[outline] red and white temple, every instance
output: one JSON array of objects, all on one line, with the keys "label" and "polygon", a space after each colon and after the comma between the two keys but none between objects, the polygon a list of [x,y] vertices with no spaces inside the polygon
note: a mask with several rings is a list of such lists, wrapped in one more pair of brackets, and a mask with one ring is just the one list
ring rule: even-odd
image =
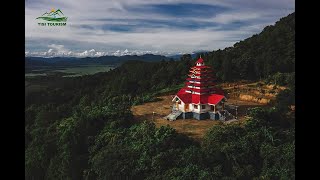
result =
[{"label": "red and white temple", "polygon": [[219,113],[224,110],[224,103],[226,99],[224,95],[222,90],[215,87],[213,71],[211,67],[205,65],[204,61],[201,57],[196,61],[196,65],[192,67],[189,72],[187,80],[184,87],[175,95],[172,101],[174,102],[171,116],[176,115],[176,118],[184,118],[182,119],[194,118],[199,120],[206,119],[211,119],[216,120],[223,119],[223,113]]}]

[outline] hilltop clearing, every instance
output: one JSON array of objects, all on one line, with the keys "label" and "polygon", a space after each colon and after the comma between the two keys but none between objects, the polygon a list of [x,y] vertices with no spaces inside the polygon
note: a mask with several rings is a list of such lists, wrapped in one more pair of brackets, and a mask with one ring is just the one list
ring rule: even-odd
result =
[{"label": "hilltop clearing", "polygon": [[[170,126],[177,130],[177,132],[185,134],[195,139],[200,140],[211,127],[219,124],[223,124],[221,121],[207,120],[185,119],[187,120],[180,119],[173,121],[166,121],[163,117],[167,115],[171,112],[172,103],[171,101],[173,97],[174,93],[172,93],[169,95],[157,96],[158,101],[152,102],[148,102],[141,105],[132,106],[131,110],[136,120],[141,121],[147,120],[155,123],[157,127],[169,125]],[[277,93],[284,89],[284,87],[276,87],[275,89],[273,85],[266,85],[261,82],[247,83],[249,82],[243,82],[239,83],[225,83],[221,84],[221,86],[228,95],[227,105],[235,105],[239,106],[237,112],[239,123],[243,122],[246,118],[248,108],[256,107],[261,106],[267,106],[270,101],[274,99]],[[272,90],[275,92],[271,94],[268,93],[268,90]],[[228,110],[233,114],[235,115],[235,110]],[[262,97],[265,97],[259,100],[257,100]],[[243,98],[245,97],[252,97],[250,98]],[[261,92],[263,90],[265,94]]]}]

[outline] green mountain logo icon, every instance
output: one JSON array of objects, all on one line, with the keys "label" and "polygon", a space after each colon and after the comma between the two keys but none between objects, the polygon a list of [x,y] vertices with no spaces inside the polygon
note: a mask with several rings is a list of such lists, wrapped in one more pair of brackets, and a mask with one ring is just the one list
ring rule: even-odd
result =
[{"label": "green mountain logo icon", "polygon": [[40,16],[35,19],[41,19],[46,21],[57,22],[66,22],[68,17],[64,16],[63,12],[59,9],[55,11],[53,10],[55,9],[51,10],[48,14],[48,12],[46,12]]}]

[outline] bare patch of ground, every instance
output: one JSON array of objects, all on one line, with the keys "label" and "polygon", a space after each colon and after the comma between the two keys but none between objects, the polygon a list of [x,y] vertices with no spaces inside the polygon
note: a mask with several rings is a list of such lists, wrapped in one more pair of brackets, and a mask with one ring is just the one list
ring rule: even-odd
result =
[{"label": "bare patch of ground", "polygon": [[[220,121],[210,120],[202,120],[190,119],[182,120],[184,119],[179,119],[175,121],[169,121],[164,119],[165,116],[171,113],[172,98],[171,94],[166,96],[161,96],[157,98],[161,99],[159,101],[146,103],[142,105],[132,106],[131,110],[137,121],[145,121],[143,120],[152,121],[155,123],[157,127],[164,126],[168,125],[177,130],[177,132],[185,134],[197,140],[202,139],[205,134],[208,130],[210,128],[215,125],[220,124],[224,124]],[[259,106],[262,105],[257,103],[251,102],[245,102],[245,101],[229,99],[228,102],[235,104],[239,106],[238,111],[238,117],[239,121],[245,120],[245,116],[247,112],[247,108]],[[235,114],[235,112],[230,111],[230,113]],[[153,114],[154,111],[154,116]]]},{"label": "bare patch of ground", "polygon": [[[180,119],[173,121],[169,121],[163,118],[171,113],[172,99],[174,95],[170,95],[158,96],[159,100],[155,102],[151,102],[141,105],[133,106],[131,110],[137,121],[153,121],[157,127],[164,126],[168,125],[177,130],[177,132],[185,134],[192,138],[197,140],[201,140],[207,131],[213,126],[219,124],[223,124],[221,121],[212,120]],[[224,124],[234,123],[243,123],[246,119],[247,112],[248,108],[256,107],[261,106],[266,106],[269,101],[275,98],[276,95],[279,91],[284,89],[284,87],[280,87],[268,86],[260,82],[260,86],[258,84],[259,82],[250,82],[243,81],[236,83],[224,83],[220,85],[226,92],[227,98],[226,104],[238,106],[237,110],[227,110],[232,114],[237,116],[238,121],[231,121]],[[241,94],[250,94],[250,98],[241,98]],[[266,99],[267,102],[261,100],[261,95],[265,95],[262,97]],[[266,90],[271,90],[275,92],[271,94]],[[259,100],[252,99],[257,97]]]},{"label": "bare patch of ground", "polygon": [[224,90],[228,99],[237,99],[245,101],[255,102],[260,104],[264,104],[266,105],[276,98],[276,95],[281,91],[285,89],[286,89],[286,87],[273,85],[268,85],[266,84],[262,81],[258,82],[253,82],[245,84],[244,82],[234,83],[224,83],[220,85]]},{"label": "bare patch of ground", "polygon": [[[131,109],[136,119],[140,121],[145,121],[143,120],[152,121],[155,123],[157,127],[164,126],[168,125],[177,130],[177,132],[185,134],[196,139],[202,138],[206,131],[211,127],[216,124],[222,123],[218,121],[208,120],[201,120],[201,121],[193,119],[189,119],[183,120],[184,119],[179,119],[175,121],[169,121],[163,118],[167,115],[171,113],[172,97],[169,95],[165,96],[159,96],[160,101],[146,103],[142,105],[133,106]],[[153,116],[153,112],[155,112],[154,114]]]}]

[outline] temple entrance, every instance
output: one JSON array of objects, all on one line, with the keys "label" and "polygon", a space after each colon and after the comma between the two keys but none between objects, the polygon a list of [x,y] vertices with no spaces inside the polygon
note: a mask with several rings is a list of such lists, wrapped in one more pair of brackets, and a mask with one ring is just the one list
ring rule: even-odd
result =
[{"label": "temple entrance", "polygon": [[185,104],[184,109],[185,111],[189,111],[189,104]]},{"label": "temple entrance", "polygon": [[211,112],[212,111],[216,112],[215,111],[215,106],[214,105],[210,105]]}]

